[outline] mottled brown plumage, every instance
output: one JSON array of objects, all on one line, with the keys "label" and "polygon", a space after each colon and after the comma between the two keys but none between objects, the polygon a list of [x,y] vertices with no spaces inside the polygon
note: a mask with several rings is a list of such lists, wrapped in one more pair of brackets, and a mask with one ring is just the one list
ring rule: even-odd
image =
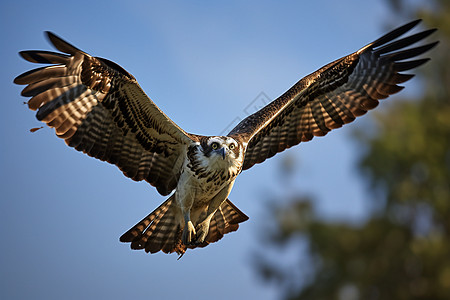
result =
[{"label": "mottled brown plumage", "polygon": [[429,59],[412,59],[434,47],[438,42],[407,48],[434,33],[434,29],[423,31],[404,38],[399,38],[418,24],[418,20],[400,27],[354,53],[334,61],[302,79],[281,96],[237,125],[226,137],[208,137],[186,133],[165,115],[143,91],[134,77],[114,62],[87,54],[51,33],[47,33],[49,40],[61,53],[42,51],[22,51],[21,56],[30,62],[52,64],[25,73],[17,77],[13,82],[27,85],[22,92],[23,96],[32,98],[28,101],[29,108],[37,111],[37,118],[55,129],[56,134],[70,146],[89,155],[118,166],[126,176],[138,181],[145,180],[155,187],[161,195],[167,195],[176,190],[166,201],[122,236],[120,241],[131,243],[131,249],[143,249],[149,253],[162,252],[184,254],[187,248],[204,247],[221,239],[224,234],[234,231],[248,218],[227,199],[238,173],[303,141],[309,141],[315,136],[324,136],[330,131],[352,121],[378,105],[378,101],[400,91],[404,87],[398,86],[414,76],[400,73],[425,63]]}]

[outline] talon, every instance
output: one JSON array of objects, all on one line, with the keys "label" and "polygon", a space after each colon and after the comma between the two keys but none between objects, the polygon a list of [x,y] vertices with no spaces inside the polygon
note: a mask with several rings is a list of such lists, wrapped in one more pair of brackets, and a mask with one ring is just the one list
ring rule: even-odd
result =
[{"label": "talon", "polygon": [[187,245],[187,246],[192,244],[193,242],[193,240],[196,235],[196,231],[191,221],[188,221],[185,226],[183,230],[182,236],[182,240],[183,244]]},{"label": "talon", "polygon": [[200,223],[197,227],[197,233],[195,237],[195,241],[196,245],[198,245],[202,244],[205,240],[207,235],[208,235],[209,229],[209,221],[208,221]]}]

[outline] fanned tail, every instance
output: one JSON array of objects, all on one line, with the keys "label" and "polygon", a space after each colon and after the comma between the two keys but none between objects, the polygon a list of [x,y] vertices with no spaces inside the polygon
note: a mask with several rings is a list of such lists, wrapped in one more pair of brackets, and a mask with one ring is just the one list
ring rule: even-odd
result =
[{"label": "fanned tail", "polygon": [[137,250],[142,249],[147,252],[154,253],[161,251],[165,253],[171,253],[175,252],[181,256],[185,253],[187,248],[191,248],[204,247],[219,240],[227,233],[235,231],[239,228],[239,223],[246,221],[249,218],[243,213],[227,199],[222,204],[216,211],[211,220],[208,234],[204,242],[200,244],[187,246],[182,243],[181,236],[184,224],[180,223],[181,217],[181,212],[175,201],[174,194],[151,213],[120,237],[120,242],[131,243],[131,248]]}]

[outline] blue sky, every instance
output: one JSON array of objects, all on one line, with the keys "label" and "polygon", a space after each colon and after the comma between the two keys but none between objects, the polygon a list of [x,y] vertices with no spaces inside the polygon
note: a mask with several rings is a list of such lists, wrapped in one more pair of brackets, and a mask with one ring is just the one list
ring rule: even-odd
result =
[{"label": "blue sky", "polygon": [[[13,77],[35,66],[20,59],[16,52],[27,49],[52,49],[43,36],[45,29],[54,32],[88,53],[115,61],[136,77],[143,88],[156,104],[180,126],[189,132],[208,135],[219,134],[234,120],[245,117],[248,105],[264,99],[261,95],[274,99],[302,77],[335,59],[355,51],[387,31],[386,24],[400,25],[408,21],[392,15],[384,1],[364,1],[354,0],[320,1],[224,1],[211,3],[204,1],[35,1],[1,1],[0,6],[1,57],[0,84],[4,95],[0,112],[0,186],[2,193],[0,206],[1,254],[0,292],[4,299],[122,299],[130,297],[149,298],[226,299],[246,298],[277,299],[276,286],[261,283],[252,265],[253,251],[264,249],[264,225],[270,221],[267,217],[267,195],[286,188],[279,181],[280,162],[289,154],[298,166],[288,193],[299,192],[316,195],[318,212],[326,218],[360,220],[367,214],[369,206],[364,185],[353,168],[360,149],[349,140],[350,126],[357,126],[361,121],[299,146],[241,174],[229,198],[251,218],[236,232],[225,236],[220,242],[199,250],[190,251],[178,262],[175,255],[152,255],[130,250],[128,245],[118,242],[119,236],[165,200],[148,184],[134,182],[124,177],[115,167],[88,157],[69,148],[47,128],[32,134],[28,129],[41,126],[19,95],[21,87],[12,84]],[[283,265],[283,256],[273,257]],[[405,85],[413,87],[414,81]]]}]

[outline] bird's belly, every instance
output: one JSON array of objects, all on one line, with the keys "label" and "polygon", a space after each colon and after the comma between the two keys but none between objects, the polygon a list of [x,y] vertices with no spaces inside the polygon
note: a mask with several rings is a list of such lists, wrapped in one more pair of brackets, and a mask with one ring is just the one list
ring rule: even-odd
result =
[{"label": "bird's belly", "polygon": [[183,195],[182,198],[188,197],[193,200],[192,207],[197,207],[201,206],[208,205],[212,198],[219,192],[229,183],[228,180],[225,180],[219,176],[212,176],[215,174],[211,174],[211,176],[202,177],[188,171],[183,173],[180,177],[179,184],[178,182],[177,192],[180,196]]}]

